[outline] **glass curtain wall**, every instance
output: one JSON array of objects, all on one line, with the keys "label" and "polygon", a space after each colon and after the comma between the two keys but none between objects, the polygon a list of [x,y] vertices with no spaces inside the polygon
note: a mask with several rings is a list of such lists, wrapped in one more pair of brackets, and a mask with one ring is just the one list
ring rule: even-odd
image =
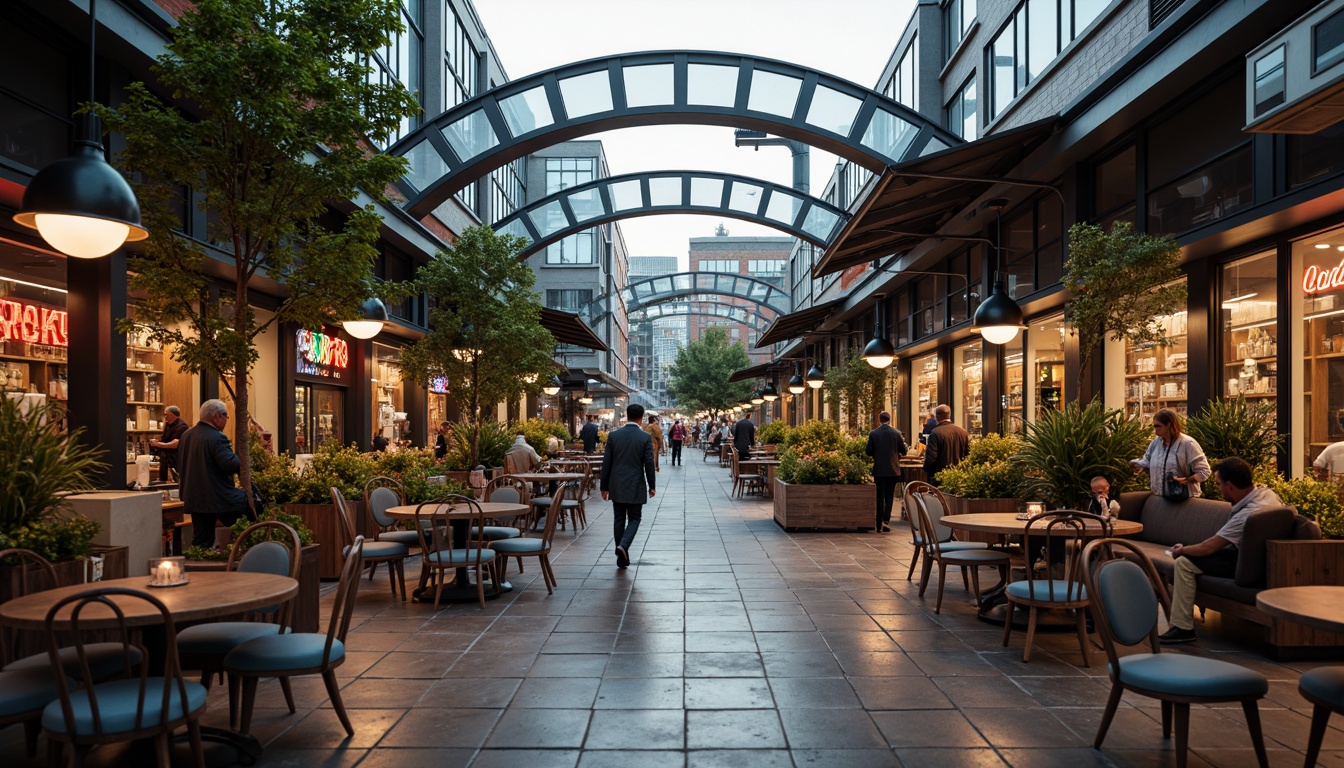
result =
[{"label": "glass curtain wall", "polygon": [[[1302,382],[1301,431],[1303,435],[1300,447],[1293,445],[1303,460],[1302,470],[1310,470],[1311,463],[1327,445],[1344,440],[1344,291],[1344,229],[1338,229],[1293,244],[1294,261],[1300,271],[1300,290],[1294,290],[1295,304],[1300,304],[1297,313],[1303,323],[1300,349],[1295,347],[1291,359],[1301,367],[1293,380]],[[1332,475],[1344,474],[1344,466],[1326,467]]]},{"label": "glass curtain wall", "polygon": [[1228,397],[1243,396],[1249,400],[1276,401],[1278,362],[1276,253],[1270,251],[1223,265],[1220,293],[1223,363],[1223,396]]}]

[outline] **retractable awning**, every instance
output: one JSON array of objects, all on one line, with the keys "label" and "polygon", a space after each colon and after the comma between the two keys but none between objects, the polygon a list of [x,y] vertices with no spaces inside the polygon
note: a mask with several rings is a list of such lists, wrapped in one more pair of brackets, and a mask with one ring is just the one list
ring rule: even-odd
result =
[{"label": "retractable awning", "polygon": [[836,308],[843,305],[845,299],[838,299],[812,306],[777,318],[757,341],[755,348],[760,349],[776,343],[793,339],[815,330],[831,313]]},{"label": "retractable awning", "polygon": [[813,269],[814,278],[912,249],[926,239],[933,238],[962,211],[993,186],[1000,184],[1049,188],[1048,184],[1004,177],[1054,132],[1058,118],[1050,118],[988,136],[969,143],[886,168],[857,213],[850,219]]},{"label": "retractable awning", "polygon": [[738,370],[731,375],[728,379],[729,383],[740,381],[750,380],[768,375],[769,371],[778,366],[778,362],[772,361]]},{"label": "retractable awning", "polygon": [[607,346],[583,321],[578,315],[558,310],[543,308],[541,311],[540,322],[552,335],[559,344],[568,344],[601,351],[607,351]]}]

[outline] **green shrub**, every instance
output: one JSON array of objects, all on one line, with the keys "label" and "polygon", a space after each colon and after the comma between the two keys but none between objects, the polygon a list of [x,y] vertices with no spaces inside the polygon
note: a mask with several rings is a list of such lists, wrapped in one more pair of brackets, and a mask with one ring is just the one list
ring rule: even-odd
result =
[{"label": "green shrub", "polygon": [[321,504],[331,504],[330,489],[336,486],[347,500],[361,499],[364,486],[374,475],[374,460],[362,454],[354,444],[342,447],[333,442],[322,445],[314,454],[311,461],[299,475],[298,498],[288,503]]},{"label": "green shrub", "polygon": [[787,442],[791,429],[784,421],[773,421],[764,425],[758,430],[756,434],[758,441],[763,444],[783,444]]},{"label": "green shrub", "polygon": [[[236,539],[249,527],[257,522],[272,521],[280,522],[295,530],[298,535],[301,545],[306,546],[314,543],[313,533],[304,523],[300,516],[286,513],[279,505],[269,507],[259,515],[255,522],[245,517],[238,519],[231,527],[232,536]],[[265,541],[284,541],[285,537],[279,532],[265,528],[262,532],[254,534],[248,546]]]},{"label": "green shrub", "polygon": [[64,416],[62,405],[52,402],[26,410],[17,400],[0,395],[0,533],[15,535],[18,529],[49,522],[54,514],[68,507],[64,497],[70,493],[93,490],[92,477],[108,467],[100,460],[103,451],[87,447],[80,442],[81,430],[62,432],[54,427]]},{"label": "green shrub", "polygon": [[270,460],[264,470],[259,472],[255,470],[252,477],[266,502],[281,504],[297,502],[301,485],[300,480],[294,469],[293,460],[286,454],[279,454]]},{"label": "green shrub", "polygon": [[844,447],[846,438],[836,423],[827,420],[813,419],[790,431],[786,439],[786,447],[795,451],[800,455],[839,450]]},{"label": "green shrub", "polygon": [[866,456],[861,460],[845,450],[833,450],[801,455],[792,449],[786,449],[780,456],[781,462],[778,469],[778,477],[784,482],[807,485],[862,484],[872,482],[870,464]]},{"label": "green shrub", "polygon": [[1268,484],[1285,504],[1293,505],[1301,514],[1314,520],[1320,525],[1323,535],[1330,538],[1344,538],[1344,502],[1341,498],[1341,486],[1334,482],[1318,480],[1310,477],[1288,480],[1278,477],[1277,481],[1272,481]]},{"label": "green shrub", "polygon": [[91,550],[92,539],[100,530],[100,524],[78,515],[66,517],[56,516],[22,525],[0,535],[0,549],[17,548],[30,550],[51,561],[86,558]]},{"label": "green shrub", "polygon": [[[568,442],[573,439],[565,426],[558,422],[550,422],[537,418],[532,418],[524,421],[514,422],[509,429],[510,434],[515,435],[520,432],[525,434],[528,444],[540,454],[546,454],[549,438],[553,436],[564,442]],[[489,466],[499,466],[497,463]]]},{"label": "green shrub", "polygon": [[469,457],[473,455],[472,446],[475,435],[479,432],[479,441],[475,455],[479,464],[489,467],[502,466],[504,454],[512,444],[516,433],[507,429],[506,425],[491,421],[487,421],[476,425],[464,423],[455,424],[453,428],[453,436],[455,444],[443,461],[444,469],[455,471],[473,470]]},{"label": "green shrub", "polygon": [[996,460],[988,463],[972,464],[966,460],[957,466],[940,471],[936,477],[942,492],[967,498],[983,499],[998,498],[1018,498],[1022,492],[1023,469],[1010,460]]},{"label": "green shrub", "polygon": [[962,464],[970,464],[974,466],[991,464],[1010,460],[1022,447],[1022,440],[1017,435],[1000,435],[993,432],[984,436],[972,439],[969,452]]},{"label": "green shrub", "polygon": [[1107,476],[1116,492],[1146,485],[1142,478],[1135,477],[1128,461],[1142,455],[1152,437],[1149,428],[1140,421],[1127,419],[1122,411],[1108,408],[1096,398],[1086,405],[1076,402],[1068,403],[1062,411],[1045,410],[1038,420],[1026,424],[1022,447],[1010,460],[1023,472],[1021,491],[1028,498],[1039,499],[1058,508],[1085,508],[1090,492],[1090,479],[1095,476]]}]

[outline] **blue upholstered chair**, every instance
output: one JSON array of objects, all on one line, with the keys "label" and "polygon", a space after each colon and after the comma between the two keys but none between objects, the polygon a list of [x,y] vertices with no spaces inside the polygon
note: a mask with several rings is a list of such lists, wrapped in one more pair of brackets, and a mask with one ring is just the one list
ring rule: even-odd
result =
[{"label": "blue upholstered chair", "polygon": [[[1017,606],[1028,607],[1029,615],[1022,662],[1029,662],[1040,609],[1073,611],[1084,666],[1090,666],[1086,619],[1086,609],[1089,603],[1087,591],[1081,580],[1079,558],[1087,537],[1086,532],[1089,524],[1109,533],[1112,527],[1109,521],[1095,514],[1073,510],[1053,510],[1034,515],[1024,525],[1024,538],[1026,553],[1025,579],[1009,583],[1005,590],[1009,611],[1004,625],[1003,646],[1008,647],[1013,626],[1012,613]],[[1038,563],[1045,567],[1038,573],[1036,567]]]},{"label": "blue upholstered chair", "polygon": [[[293,601],[250,611],[238,621],[222,621],[186,627],[178,633],[178,650],[183,669],[200,669],[202,673],[200,681],[208,690],[214,676],[223,673],[225,656],[237,646],[251,639],[287,632],[291,624]],[[279,521],[264,521],[248,527],[233,542],[226,568],[230,571],[272,574],[297,579],[299,574],[301,542],[298,534],[293,528]],[[238,692],[235,685],[229,689],[230,725],[236,727],[237,717]],[[289,680],[281,677],[280,684],[290,712],[295,713],[296,709]]]},{"label": "blue upholstered chair", "polygon": [[919,590],[919,597],[924,596],[933,564],[937,563],[939,570],[939,580],[935,614],[940,613],[948,566],[961,567],[964,578],[969,573],[972,591],[978,601],[980,595],[979,578],[979,567],[996,567],[1005,578],[1010,561],[1009,555],[1001,550],[984,547],[967,549],[946,547],[937,534],[938,529],[929,514],[928,501],[934,497],[930,494],[915,494],[913,498],[919,517],[922,546],[925,562]]},{"label": "blue upholstered chair", "polygon": [[1314,705],[1305,765],[1309,768],[1316,765],[1323,741],[1329,719],[1332,713],[1344,713],[1344,667],[1336,666],[1319,668],[1303,673],[1299,681],[1299,691],[1302,696]]},{"label": "blue upholstered chair", "polygon": [[[1100,749],[1125,690],[1161,700],[1163,738],[1167,738],[1175,731],[1176,767],[1186,767],[1190,709],[1191,703],[1241,702],[1260,767],[1268,767],[1257,702],[1268,692],[1268,681],[1261,674],[1232,663],[1194,655],[1162,653],[1158,638],[1158,606],[1169,609],[1170,599],[1151,561],[1137,546],[1123,539],[1106,538],[1092,541],[1083,549],[1081,568],[1091,605],[1096,631],[1101,636],[1109,662],[1108,671],[1113,684],[1093,746]],[[1146,641],[1152,652],[1120,656],[1116,646],[1135,647]],[[1114,548],[1128,550],[1122,559],[1109,559]]]},{"label": "blue upholstered chair", "polygon": [[[416,510],[416,529],[419,534],[422,557],[421,589],[426,586],[431,575],[435,578],[435,609],[439,607],[442,591],[452,571],[475,569],[478,598],[481,606],[485,607],[483,574],[488,570],[492,571],[497,553],[489,547],[484,535],[484,514],[476,499],[460,494],[449,494],[439,500],[423,503]],[[433,511],[444,504],[453,506],[468,513],[467,519],[453,521],[456,525],[465,527],[465,536],[461,545],[454,541],[442,541],[438,527],[433,525]],[[493,578],[494,590],[499,593],[500,579]]]},{"label": "blue upholstered chair", "polygon": [[399,528],[399,520],[386,514],[387,509],[404,504],[403,494],[400,484],[394,477],[378,476],[368,481],[363,489],[364,505],[378,530],[375,534],[375,542],[394,542],[404,545],[409,551],[415,548],[418,541],[417,535],[413,530]]},{"label": "blue upholstered chair", "polygon": [[[409,553],[409,548],[404,544],[392,541],[365,541],[362,565],[369,567],[371,581],[377,565],[385,562],[388,566],[392,594],[395,599],[400,585],[401,599],[406,600],[406,592],[404,574],[404,562]],[[330,492],[338,513],[346,541],[352,543],[357,536],[356,530],[345,499],[338,488],[331,487]],[[347,544],[342,551],[342,556],[348,556],[353,544]]]},{"label": "blue upholstered chair", "polygon": [[326,633],[285,633],[256,638],[243,643],[229,652],[225,658],[225,669],[231,680],[241,680],[242,703],[239,729],[243,734],[249,733],[259,678],[266,677],[288,678],[301,675],[320,674],[334,709],[347,734],[353,737],[354,731],[344,707],[334,670],[344,662],[346,657],[344,642],[348,631],[362,565],[361,558],[365,544],[363,536],[355,536],[353,544],[346,548],[345,560]]},{"label": "blue upholstered chair", "polygon": [[[911,579],[923,549],[923,532],[919,525],[920,516],[914,506],[916,498],[922,499],[940,545],[940,550],[945,552],[989,549],[988,544],[981,542],[964,542],[954,540],[954,531],[941,523],[942,517],[946,514],[948,506],[945,498],[940,491],[927,482],[913,481],[906,484],[903,495],[903,502],[912,533],[912,544],[915,548],[907,576],[907,582]],[[931,572],[932,562],[925,558],[926,566],[921,577],[921,590],[927,583]],[[966,571],[963,567],[963,584],[967,585]]]},{"label": "blue upholstered chair", "polygon": [[[40,719],[49,744],[49,764],[57,765],[61,748],[74,750],[69,765],[79,766],[85,753],[98,744],[153,738],[159,768],[170,768],[169,739],[173,731],[184,724],[187,728],[196,765],[204,768],[199,719],[206,705],[207,691],[203,685],[183,679],[177,652],[175,626],[171,613],[158,599],[148,593],[124,588],[104,587],[73,595],[56,602],[47,613],[45,626],[48,639],[50,669],[62,669],[55,626],[58,616],[68,616],[75,641],[74,648],[82,669],[72,682],[63,675],[54,675],[59,698],[46,706]],[[137,646],[118,603],[124,605],[133,600],[149,603],[161,616],[165,642],[162,676],[147,676],[147,664],[133,664],[130,649]],[[86,646],[81,642],[92,630],[81,624],[85,610],[102,624],[109,612],[118,617],[113,632],[124,649],[121,674],[116,679],[96,681],[84,660]],[[141,658],[149,656],[142,646],[137,651]]]},{"label": "blue upholstered chair", "polygon": [[[497,541],[490,544],[492,550],[499,555],[496,567],[496,577],[500,583],[505,579],[508,557],[516,557],[522,572],[522,557],[537,557],[548,593],[553,595],[553,588],[557,583],[549,559],[549,555],[559,515],[548,515],[540,537],[523,537]],[[562,484],[557,488],[553,497],[552,509],[559,503],[566,490]]]},{"label": "blue upholstered chair", "polygon": [[[527,484],[502,474],[490,480],[483,490],[481,500],[487,502],[511,503],[529,505]],[[501,520],[487,519],[484,534],[486,541],[491,542],[521,537],[522,532],[517,525],[501,525]]]}]

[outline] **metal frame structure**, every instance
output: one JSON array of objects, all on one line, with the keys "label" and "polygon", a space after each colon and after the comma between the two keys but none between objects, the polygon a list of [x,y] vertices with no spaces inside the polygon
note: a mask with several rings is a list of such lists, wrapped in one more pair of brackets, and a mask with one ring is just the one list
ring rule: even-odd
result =
[{"label": "metal frame structure", "polygon": [[[684,272],[646,278],[629,283],[621,292],[628,315],[652,306],[680,300],[691,302],[708,302],[711,295],[729,296],[754,302],[758,307],[779,315],[786,314],[792,305],[787,291],[760,279],[742,274],[706,272]],[[578,314],[596,324],[610,312],[611,292],[596,297],[584,308]]]},{"label": "metal frame structure", "polygon": [[457,191],[499,167],[545,147],[606,130],[647,125],[697,124],[756,129],[799,141],[843,157],[873,171],[964,143],[960,138],[915,111],[875,91],[825,73],[776,60],[730,53],[680,50],[625,54],[577,62],[515,80],[487,91],[430,120],[387,150],[410,161],[411,171],[397,186],[406,199],[401,207],[417,218],[427,215]]},{"label": "metal frame structure", "polygon": [[638,311],[638,317],[631,317],[632,322],[643,319],[654,320],[665,318],[695,316],[727,320],[745,325],[758,337],[768,329],[773,319],[754,312],[750,308],[727,305],[711,301],[695,301],[691,302],[672,302],[645,306]]}]

